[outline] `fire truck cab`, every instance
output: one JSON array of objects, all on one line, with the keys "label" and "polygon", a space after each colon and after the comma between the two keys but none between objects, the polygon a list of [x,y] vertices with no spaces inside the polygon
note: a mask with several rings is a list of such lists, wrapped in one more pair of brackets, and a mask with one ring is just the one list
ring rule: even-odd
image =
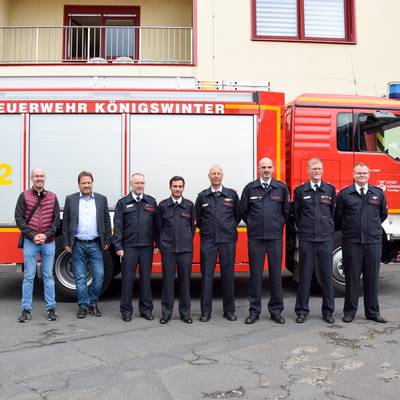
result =
[{"label": "fire truck cab", "polygon": [[[357,96],[314,94],[303,94],[287,105],[286,110],[286,153],[291,161],[286,164],[286,178],[292,194],[295,187],[308,179],[307,170],[307,160],[316,155],[324,161],[324,180],[334,185],[338,192],[341,188],[352,184],[352,167],[359,162],[365,163],[371,170],[370,183],[383,189],[388,200],[389,216],[383,224],[384,233],[382,237],[383,244],[382,263],[399,261],[400,239],[400,101],[392,99]],[[340,231],[335,236],[333,276],[336,293],[342,293],[344,285],[344,274],[342,266],[341,244]],[[289,257],[291,261],[286,266],[292,270],[296,278],[297,271],[296,235],[292,226],[288,233]],[[316,277],[318,278],[318,266],[316,266]]]}]

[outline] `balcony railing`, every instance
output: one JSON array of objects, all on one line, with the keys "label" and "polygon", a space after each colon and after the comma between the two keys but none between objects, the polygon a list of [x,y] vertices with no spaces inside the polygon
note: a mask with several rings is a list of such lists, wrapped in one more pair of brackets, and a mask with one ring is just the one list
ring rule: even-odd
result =
[{"label": "balcony railing", "polygon": [[191,27],[109,26],[65,26],[61,27],[47,26],[2,26],[0,30],[0,64],[47,64],[70,63],[125,63],[148,64],[193,64],[193,32]]}]

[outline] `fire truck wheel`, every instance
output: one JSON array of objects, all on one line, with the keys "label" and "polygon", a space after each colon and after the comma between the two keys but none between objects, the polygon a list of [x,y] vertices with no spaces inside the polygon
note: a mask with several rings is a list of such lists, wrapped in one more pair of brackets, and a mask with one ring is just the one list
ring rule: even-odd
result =
[{"label": "fire truck wheel", "polygon": [[[341,236],[340,232],[336,232],[334,240],[333,260],[332,277],[335,297],[344,297],[345,291],[345,276],[343,267],[342,256],[341,240]],[[316,263],[315,270],[315,278],[321,286],[321,281],[319,268],[318,263]],[[361,276],[360,285],[360,294],[362,291],[362,278]]]},{"label": "fire truck wheel", "polygon": [[[65,251],[62,246],[61,238],[58,238],[56,242],[56,248],[54,270],[54,276],[57,300],[64,301],[76,301],[76,287],[72,269],[71,254]],[[103,292],[107,289],[113,277],[113,260],[110,252],[107,251],[103,253],[104,259],[104,279],[102,291]],[[89,269],[87,275],[87,285],[91,283],[92,279]]]},{"label": "fire truck wheel", "polygon": [[[335,239],[333,254],[332,276],[334,289],[335,297],[343,297],[345,290],[345,278],[342,259],[342,255],[341,240],[337,242]],[[319,276],[318,272],[317,274],[318,278]]]},{"label": "fire truck wheel", "polygon": [[[341,236],[341,232],[336,232],[334,237],[333,258],[332,275],[333,285],[335,297],[343,297],[345,292],[345,279],[342,260]],[[319,266],[316,261],[315,268],[315,272],[314,277],[320,287],[321,287],[321,279]]]}]

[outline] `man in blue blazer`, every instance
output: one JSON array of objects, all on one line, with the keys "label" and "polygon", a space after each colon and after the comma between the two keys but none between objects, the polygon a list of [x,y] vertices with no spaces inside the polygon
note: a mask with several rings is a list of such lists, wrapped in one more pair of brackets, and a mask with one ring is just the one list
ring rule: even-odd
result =
[{"label": "man in blue blazer", "polygon": [[[79,309],[76,318],[85,318],[89,313],[97,317],[101,317],[101,312],[98,307],[97,303],[102,290],[104,275],[104,268],[103,251],[108,249],[111,243],[111,225],[106,196],[93,192],[93,175],[87,171],[82,171],[78,176],[79,192],[67,196],[65,202],[62,225],[64,244],[64,249],[72,254],[72,267],[76,284]],[[92,282],[88,286],[86,279],[88,266],[92,276]]]}]

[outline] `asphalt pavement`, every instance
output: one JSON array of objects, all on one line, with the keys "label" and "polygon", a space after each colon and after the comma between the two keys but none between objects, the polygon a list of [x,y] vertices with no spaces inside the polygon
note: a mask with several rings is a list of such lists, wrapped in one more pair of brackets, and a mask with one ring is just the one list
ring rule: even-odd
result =
[{"label": "asphalt pavement", "polygon": [[192,287],[192,326],[179,320],[176,306],[174,318],[166,325],[159,325],[161,282],[156,276],[153,280],[155,321],[143,320],[137,313],[137,296],[135,296],[135,318],[128,324],[120,320],[119,303],[120,280],[114,280],[109,291],[101,299],[100,307],[103,313],[101,318],[91,317],[81,320],[76,318],[77,305],[73,303],[57,303],[58,322],[47,321],[42,298],[42,288],[36,283],[32,315],[33,319],[25,324],[17,323],[21,290],[22,274],[15,273],[15,267],[0,266],[0,399],[77,399],[178,400],[205,399],[372,400],[400,399],[400,265],[384,265],[381,272],[380,291],[381,312],[389,321],[386,325],[364,320],[362,297],[357,316],[353,323],[347,324],[341,322],[343,299],[336,299],[336,324],[327,326],[320,314],[321,300],[316,294],[310,298],[311,314],[304,324],[296,324],[294,310],[296,287],[287,273],[284,278],[286,325],[279,325],[270,320],[266,313],[266,304],[269,294],[267,278],[264,285],[263,315],[255,325],[246,325],[244,321],[248,312],[247,288],[248,276],[238,276],[236,280],[237,308],[238,321],[230,322],[222,318],[222,307],[219,279],[215,279],[215,295],[212,318],[208,323],[199,322],[200,310],[199,306],[200,278],[194,276]]}]

